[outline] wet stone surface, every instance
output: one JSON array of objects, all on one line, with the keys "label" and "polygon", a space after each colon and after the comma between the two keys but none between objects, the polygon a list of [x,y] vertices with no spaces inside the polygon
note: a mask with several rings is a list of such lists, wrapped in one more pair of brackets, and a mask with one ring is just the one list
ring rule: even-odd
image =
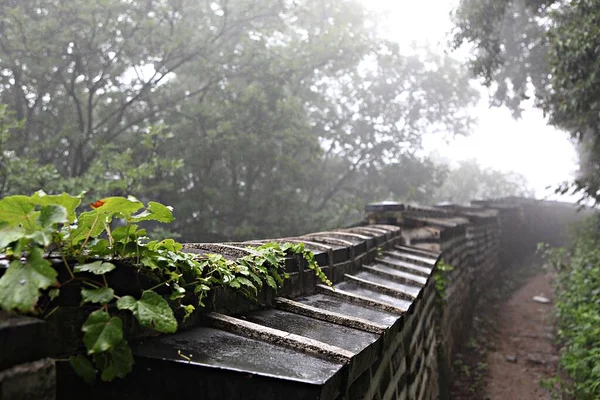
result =
[{"label": "wet stone surface", "polygon": [[347,282],[343,282],[335,286],[337,289],[372,300],[382,303],[384,303],[403,310],[409,310],[413,302],[407,300],[385,294],[379,292],[375,289],[369,289],[365,288],[353,283]]},{"label": "wet stone surface", "polygon": [[427,281],[427,277],[419,276],[403,271],[399,270],[393,267],[383,264],[373,264],[368,266],[369,271],[370,270],[388,275],[398,280],[405,281],[409,284],[416,285],[425,285]]},{"label": "wet stone surface", "polygon": [[424,276],[428,276],[432,273],[432,268],[425,267],[418,265],[413,262],[401,260],[397,258],[388,256],[384,256],[377,259],[380,263],[388,264],[396,268],[404,270],[408,272]]},{"label": "wet stone surface", "polygon": [[399,318],[399,316],[392,313],[379,310],[343,300],[337,297],[325,294],[317,294],[301,298],[295,300],[295,301],[318,308],[362,319],[386,326],[392,326]]},{"label": "wet stone surface", "polygon": [[13,315],[0,310],[0,370],[7,368],[13,365],[39,359],[45,357],[44,345],[43,340],[39,340],[40,337],[44,337],[45,329],[44,321],[35,318]]},{"label": "wet stone surface", "polygon": [[280,310],[262,310],[246,315],[246,319],[252,322],[306,337],[348,350],[356,354],[360,352],[378,339],[379,335],[308,317]]},{"label": "wet stone surface", "polygon": [[[210,328],[197,328],[188,331],[143,341],[133,346],[134,356],[188,364],[242,372],[316,384],[323,384],[341,370],[342,364],[322,359],[291,349],[261,341]],[[179,355],[179,352],[192,360],[189,361]]]},{"label": "wet stone surface", "polygon": [[407,260],[413,260],[419,263],[423,263],[423,264],[432,266],[436,263],[436,259],[432,257],[428,257],[401,251],[391,250],[384,253],[394,257],[398,257]]},{"label": "wet stone surface", "polygon": [[381,285],[385,286],[391,289],[404,293],[409,296],[413,298],[417,298],[421,291],[421,287],[396,282],[376,274],[366,271],[362,271],[354,275],[359,278]]}]

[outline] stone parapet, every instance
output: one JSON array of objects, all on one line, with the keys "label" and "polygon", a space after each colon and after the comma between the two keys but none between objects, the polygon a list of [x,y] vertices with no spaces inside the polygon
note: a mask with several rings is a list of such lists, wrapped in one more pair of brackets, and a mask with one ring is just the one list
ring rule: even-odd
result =
[{"label": "stone parapet", "polygon": [[[176,334],[153,337],[129,336],[135,358],[135,369],[126,379],[97,384],[93,389],[74,375],[67,364],[43,361],[50,351],[18,340],[17,329],[27,330],[29,336],[36,337],[45,325],[36,319],[27,319],[4,330],[0,327],[0,380],[17,382],[19,366],[27,365],[39,372],[40,392],[56,376],[57,398],[163,399],[168,397],[218,399],[445,399],[451,379],[451,360],[460,347],[469,327],[474,305],[481,293],[492,285],[498,271],[535,241],[538,231],[531,226],[540,215],[549,218],[549,211],[540,211],[539,204],[505,199],[500,201],[476,202],[470,207],[443,204],[432,207],[387,202],[367,205],[366,222],[361,226],[314,233],[296,237],[273,239],[280,242],[301,242],[314,253],[318,263],[333,283],[333,288],[320,284],[304,263],[292,258],[285,265],[290,278],[277,294],[266,287],[254,304],[228,290],[214,290],[206,303],[208,308]],[[273,241],[272,240],[211,244],[185,243],[185,251],[200,254],[217,253],[232,259],[249,253],[247,246]],[[436,289],[436,279],[446,282],[444,290]],[[22,398],[2,392],[2,400]],[[442,260],[451,270],[441,271]],[[561,226],[544,220],[544,226]]]}]

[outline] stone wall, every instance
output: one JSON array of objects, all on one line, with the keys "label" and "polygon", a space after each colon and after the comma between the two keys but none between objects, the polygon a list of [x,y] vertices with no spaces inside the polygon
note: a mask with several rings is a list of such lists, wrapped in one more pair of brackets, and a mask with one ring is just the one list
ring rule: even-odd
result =
[{"label": "stone wall", "polygon": [[[56,356],[59,348],[71,348],[78,344],[70,333],[68,312],[44,324],[37,320],[0,314],[0,399],[99,398],[162,399],[175,395],[179,398],[250,399],[427,399],[446,398],[451,379],[451,362],[468,330],[474,306],[480,294],[494,283],[498,272],[530,251],[540,239],[557,244],[564,238],[565,224],[577,217],[572,207],[558,203],[537,202],[514,198],[474,203],[470,208],[445,204],[434,207],[413,206],[387,202],[367,206],[367,217],[363,226],[309,234],[299,237],[276,239],[283,242],[300,241],[315,253],[317,261],[334,284],[332,288],[317,283],[314,274],[298,261],[290,259],[286,266],[291,277],[278,294],[264,289],[256,305],[227,290],[215,290],[209,300],[207,309],[177,334],[154,337],[130,336],[136,364],[133,373],[125,379],[97,385],[92,389],[75,376],[66,363],[53,361],[46,356]],[[219,253],[231,258],[246,254],[245,246],[262,241],[215,244],[186,244],[187,251],[197,253]],[[444,291],[436,290],[435,278],[448,281]],[[453,268],[450,272],[438,271],[442,261]],[[26,386],[39,393],[32,397]]]}]

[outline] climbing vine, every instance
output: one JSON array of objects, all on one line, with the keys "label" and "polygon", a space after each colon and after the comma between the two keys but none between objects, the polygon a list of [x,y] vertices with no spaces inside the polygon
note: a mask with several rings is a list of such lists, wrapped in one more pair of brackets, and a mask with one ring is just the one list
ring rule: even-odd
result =
[{"label": "climbing vine", "polygon": [[442,258],[436,265],[434,276],[435,286],[437,295],[439,301],[444,301],[447,287],[449,281],[447,277],[447,273],[453,271],[455,267],[445,262]]},{"label": "climbing vine", "polygon": [[[313,254],[300,243],[270,243],[248,248],[248,255],[232,260],[217,254],[198,255],[182,252],[183,245],[171,239],[151,240],[140,224],[146,221],[165,223],[173,221],[172,209],[154,201],[145,205],[134,197],[108,197],[90,204],[88,211],[77,213],[83,197],[66,194],[50,195],[40,191],[31,196],[11,196],[0,200],[0,274],[6,266],[0,280],[0,308],[9,311],[47,316],[57,308],[40,305],[54,303],[64,288],[76,285],[80,288],[81,306],[93,309],[81,328],[85,352],[70,357],[69,362],[85,381],[92,383],[99,375],[104,382],[126,376],[133,367],[133,355],[123,333],[123,320],[116,314],[120,311],[130,312],[141,326],[162,333],[174,333],[179,326],[173,310],[182,309],[184,321],[200,306],[210,290],[216,287],[229,287],[254,300],[265,284],[277,291],[289,275],[285,272],[285,259],[290,253],[302,256],[308,265],[323,282],[331,284],[316,262]],[[126,266],[131,267],[153,284],[141,287],[139,296],[121,295],[111,282],[111,272]],[[59,271],[65,272],[66,279],[59,278]]]}]

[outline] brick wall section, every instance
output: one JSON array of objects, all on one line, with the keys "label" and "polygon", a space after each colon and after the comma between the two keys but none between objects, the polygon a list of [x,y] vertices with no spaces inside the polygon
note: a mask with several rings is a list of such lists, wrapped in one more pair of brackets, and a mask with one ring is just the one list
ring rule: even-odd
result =
[{"label": "brick wall section", "polygon": [[[21,399],[13,390],[24,376],[32,377],[31,387],[38,388],[39,398],[53,399],[53,382],[57,382],[56,398],[83,396],[90,398],[164,399],[176,392],[178,398],[237,399],[357,399],[446,399],[451,379],[451,362],[469,328],[473,308],[479,295],[492,284],[498,271],[529,250],[540,236],[558,241],[563,233],[547,234],[544,229],[564,230],[564,222],[573,218],[573,208],[555,204],[539,203],[514,198],[475,203],[470,207],[442,204],[434,208],[386,202],[368,206],[364,226],[313,233],[298,237],[275,239],[284,242],[302,242],[315,253],[317,261],[334,284],[333,289],[320,284],[300,260],[289,259],[286,264],[290,278],[278,294],[266,289],[261,292],[258,303],[251,303],[229,290],[214,290],[207,301],[207,308],[196,314],[177,334],[148,338],[131,328],[128,335],[137,361],[133,373],[125,379],[95,386],[93,390],[76,377],[65,363],[55,364],[44,357],[77,345],[71,339],[64,340],[58,327],[65,325],[64,317],[51,319],[44,328],[54,342],[52,346],[27,353],[28,342],[20,341],[16,326],[0,325],[1,340],[12,334],[10,342],[0,340],[0,350],[12,349],[10,354],[29,354],[26,358],[0,361],[0,398]],[[260,244],[267,240],[238,243],[207,244],[187,243],[184,249],[194,253],[219,253],[229,258],[247,254],[246,246]],[[441,259],[455,268],[444,275],[448,283],[441,299],[436,289],[434,276]],[[189,355],[192,361],[181,359],[179,352]],[[29,329],[40,328],[39,320]],[[31,337],[42,335],[32,331]]]}]

